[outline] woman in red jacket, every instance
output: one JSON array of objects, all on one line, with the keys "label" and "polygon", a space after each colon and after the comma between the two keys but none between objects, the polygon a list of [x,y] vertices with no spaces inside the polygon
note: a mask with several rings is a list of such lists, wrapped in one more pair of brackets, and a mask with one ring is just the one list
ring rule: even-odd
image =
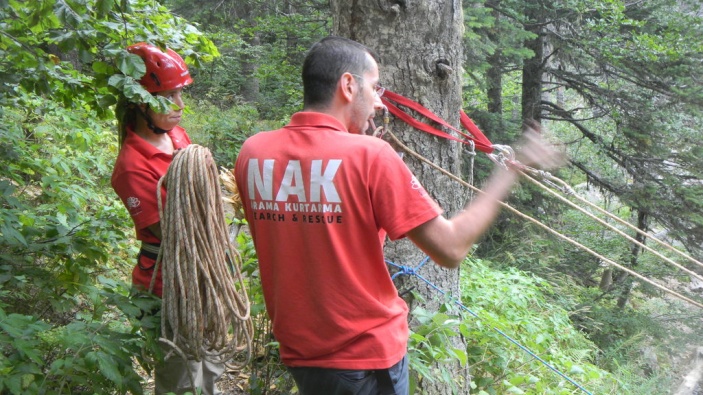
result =
[{"label": "woman in red jacket", "polygon": [[[157,185],[159,180],[167,171],[176,150],[184,148],[192,142],[186,132],[180,125],[183,110],[182,89],[193,82],[185,62],[177,53],[169,49],[163,50],[148,43],[137,43],[126,48],[130,53],[140,56],[146,65],[146,73],[139,82],[149,93],[166,98],[175,104],[168,113],[157,112],[146,103],[133,103],[123,99],[118,103],[116,111],[118,122],[120,150],[114,168],[111,181],[112,186],[128,210],[134,223],[137,239],[142,242],[137,264],[132,271],[132,281],[136,291],[150,291],[158,297],[162,297],[162,277],[159,269],[152,288],[151,284],[161,239],[161,231],[157,199]],[[193,390],[193,386],[201,389],[203,394],[219,394],[214,382],[224,372],[224,365],[205,361],[186,361],[177,355],[173,355],[155,367],[155,394],[171,392],[178,394]],[[160,195],[165,199],[166,193],[165,188]]]}]

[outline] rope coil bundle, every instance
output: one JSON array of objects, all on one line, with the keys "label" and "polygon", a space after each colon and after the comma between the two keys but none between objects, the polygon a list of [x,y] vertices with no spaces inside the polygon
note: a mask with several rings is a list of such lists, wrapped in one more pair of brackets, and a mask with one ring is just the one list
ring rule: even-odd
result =
[{"label": "rope coil bundle", "polygon": [[[183,358],[199,360],[206,359],[218,362],[229,362],[228,367],[238,369],[247,364],[251,356],[252,346],[253,326],[250,315],[250,307],[241,270],[241,257],[230,241],[223,208],[218,170],[208,148],[193,144],[174,154],[174,158],[166,174],[159,182],[157,191],[163,238],[157,266],[163,261],[162,337],[160,341],[169,345]],[[161,191],[162,182],[168,190],[168,198],[164,209],[162,206]]]}]

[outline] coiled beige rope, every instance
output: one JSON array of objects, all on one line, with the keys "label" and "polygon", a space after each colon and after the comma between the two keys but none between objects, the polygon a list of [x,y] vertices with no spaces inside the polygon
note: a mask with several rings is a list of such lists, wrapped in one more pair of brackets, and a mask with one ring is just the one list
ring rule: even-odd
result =
[{"label": "coiled beige rope", "polygon": [[[217,362],[227,362],[229,368],[238,369],[247,364],[251,357],[253,326],[250,315],[250,307],[241,270],[241,257],[230,241],[224,213],[218,170],[208,148],[193,144],[175,153],[174,158],[166,174],[159,182],[157,191],[163,238],[157,266],[162,262],[163,291],[162,306],[162,342],[171,346],[174,352],[184,358],[198,360],[206,359]],[[162,183],[169,192],[165,208],[161,204],[161,189]]]}]

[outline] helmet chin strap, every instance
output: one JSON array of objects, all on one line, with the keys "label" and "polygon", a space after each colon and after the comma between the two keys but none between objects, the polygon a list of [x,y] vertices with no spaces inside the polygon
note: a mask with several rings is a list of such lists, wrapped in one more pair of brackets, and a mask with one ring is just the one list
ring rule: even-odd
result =
[{"label": "helmet chin strap", "polygon": [[[156,134],[164,134],[171,130],[168,130],[162,129],[156,126],[153,121],[151,117],[146,112],[141,109],[141,107],[137,106],[138,110],[140,114],[145,120],[147,123],[147,127],[151,130]],[[147,112],[149,108],[149,104],[146,104],[147,108]]]}]

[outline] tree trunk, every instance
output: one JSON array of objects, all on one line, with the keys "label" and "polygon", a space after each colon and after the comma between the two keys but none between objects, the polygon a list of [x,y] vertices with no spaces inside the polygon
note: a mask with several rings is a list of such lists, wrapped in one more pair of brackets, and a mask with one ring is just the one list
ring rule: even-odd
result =
[{"label": "tree trunk", "polygon": [[603,272],[601,278],[600,284],[599,285],[599,289],[604,292],[608,292],[611,288],[613,281],[612,277],[613,271],[611,268],[606,268]]},{"label": "tree trunk", "polygon": [[[244,54],[240,61],[241,71],[244,82],[242,86],[242,96],[245,102],[250,103],[255,103],[259,100],[260,88],[259,79],[255,76],[259,66],[257,58],[249,54]],[[245,41],[253,48],[260,46],[260,40],[259,33],[257,32],[249,36],[245,37]]]},{"label": "tree trunk", "polygon": [[[503,65],[502,62],[502,49],[496,48],[495,52],[488,57],[487,60],[490,66],[486,73],[487,96],[488,102],[488,111],[493,114],[502,115],[503,109],[502,86]],[[492,42],[499,42],[499,38],[496,37],[497,27],[487,28],[485,32],[488,38]],[[492,15],[497,21],[501,16],[497,9],[500,5],[500,1],[497,1],[495,7],[492,12]]]},{"label": "tree trunk", "polygon": [[[622,281],[621,285],[622,289],[620,296],[618,297],[617,308],[622,309],[626,306],[632,287],[632,278],[625,272],[623,272],[621,277]],[[638,210],[637,228],[643,232],[647,232],[647,213],[641,210]],[[639,245],[633,243],[631,250],[630,267],[633,268],[637,266],[638,258],[642,249]],[[643,244],[646,240],[642,233],[637,233],[634,238],[638,242]]]},{"label": "tree trunk", "polygon": [[526,31],[534,33],[535,37],[525,41],[525,48],[530,49],[535,53],[534,57],[525,60],[523,66],[522,99],[522,119],[533,119],[539,122],[542,118],[541,113],[542,78],[544,71],[543,65],[544,55],[544,43],[545,39],[544,28],[544,13],[539,1],[532,3],[528,2],[525,11],[525,16],[526,22],[524,27]]},{"label": "tree trunk", "polygon": [[[393,0],[331,0],[331,12],[335,16],[334,33],[360,42],[375,50],[379,56],[381,83],[389,89],[421,103],[454,126],[458,126],[459,111],[461,107],[462,46],[463,18],[462,2],[458,0],[397,1]],[[436,164],[458,175],[461,171],[461,148],[458,144],[416,130],[395,119],[391,125],[392,132],[407,145]],[[455,183],[409,155],[405,155],[406,162],[419,180],[449,215],[463,208],[468,193]],[[423,277],[447,293],[459,297],[459,271],[443,269],[428,262],[419,272]],[[426,302],[409,301],[411,310],[418,305],[430,311],[436,311],[443,300],[440,294],[416,277],[401,277],[397,283],[399,290],[413,289],[421,294]],[[387,259],[399,265],[415,267],[423,260],[424,254],[407,240],[387,244],[385,252]],[[439,368],[452,370],[451,377],[457,378],[460,383],[460,394],[469,394],[468,371],[457,363],[453,367],[444,362]],[[454,392],[446,384],[425,380],[420,382],[416,393],[445,395]],[[458,347],[465,347],[461,339],[457,337],[453,340]]]}]

